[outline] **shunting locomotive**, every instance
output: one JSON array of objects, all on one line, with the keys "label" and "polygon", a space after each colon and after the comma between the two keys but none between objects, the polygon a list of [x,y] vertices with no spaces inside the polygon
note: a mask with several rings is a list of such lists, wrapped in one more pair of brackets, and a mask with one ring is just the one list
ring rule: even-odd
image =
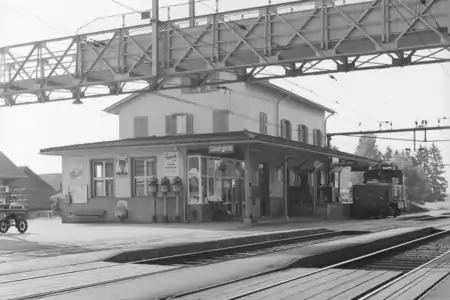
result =
[{"label": "shunting locomotive", "polygon": [[363,183],[353,185],[352,198],[353,198],[352,211],[352,216],[356,218],[366,217],[385,218],[390,215],[397,217],[401,212],[401,210],[404,206],[404,186],[403,188],[404,177],[403,173],[395,164],[388,162],[382,162],[369,166],[363,175]]}]

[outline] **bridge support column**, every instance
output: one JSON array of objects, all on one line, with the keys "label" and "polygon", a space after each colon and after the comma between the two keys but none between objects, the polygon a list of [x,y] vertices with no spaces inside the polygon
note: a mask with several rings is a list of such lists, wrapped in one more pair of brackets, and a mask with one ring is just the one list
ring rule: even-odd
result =
[{"label": "bridge support column", "polygon": [[189,0],[189,23],[190,27],[195,27],[195,0]]},{"label": "bridge support column", "polygon": [[159,0],[152,0],[152,16],[151,20],[152,28],[152,74],[154,77],[155,81],[157,81],[158,72],[159,66],[159,32],[160,34],[159,27]]}]

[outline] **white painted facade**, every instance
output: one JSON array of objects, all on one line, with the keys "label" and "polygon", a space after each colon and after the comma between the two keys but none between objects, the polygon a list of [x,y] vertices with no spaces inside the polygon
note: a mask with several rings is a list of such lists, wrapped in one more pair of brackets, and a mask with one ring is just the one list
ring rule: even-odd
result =
[{"label": "white painted facade", "polygon": [[[308,127],[308,143],[313,144],[313,128],[322,131],[322,140],[325,135],[325,113],[333,111],[270,84],[254,84],[238,83],[227,85],[227,90],[222,89],[201,93],[187,93],[180,90],[167,90],[156,93],[144,93],[132,96],[106,109],[107,112],[119,115],[120,137],[122,139],[135,137],[135,117],[148,117],[148,136],[166,136],[166,116],[173,114],[191,114],[193,118],[193,134],[213,133],[213,114],[214,110],[229,110],[229,126],[228,131],[237,131],[248,130],[254,132],[260,132],[260,112],[267,114],[267,134],[276,136],[280,135],[280,125],[282,118],[291,121],[292,140],[298,141],[298,125],[304,125]],[[325,144],[323,139],[321,145]]]}]

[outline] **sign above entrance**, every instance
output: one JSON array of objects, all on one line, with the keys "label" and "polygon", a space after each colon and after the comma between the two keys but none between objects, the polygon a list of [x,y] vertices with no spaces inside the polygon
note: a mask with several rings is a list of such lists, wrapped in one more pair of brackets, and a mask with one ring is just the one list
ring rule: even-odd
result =
[{"label": "sign above entrance", "polygon": [[342,166],[352,166],[356,165],[356,162],[351,160],[349,160],[339,159],[339,165]]},{"label": "sign above entrance", "polygon": [[233,154],[235,150],[234,147],[234,145],[211,145],[213,146],[209,146],[208,153],[211,154]]}]

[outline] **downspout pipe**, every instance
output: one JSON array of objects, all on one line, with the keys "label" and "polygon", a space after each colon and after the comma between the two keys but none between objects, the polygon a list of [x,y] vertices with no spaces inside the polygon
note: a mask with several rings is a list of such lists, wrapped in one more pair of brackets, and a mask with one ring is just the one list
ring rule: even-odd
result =
[{"label": "downspout pipe", "polygon": [[328,115],[325,119],[324,124],[325,133],[324,135],[326,140],[325,141],[326,144],[328,148],[331,148],[331,137],[328,137],[327,134],[328,130],[327,129],[327,122],[329,118],[336,115],[336,112],[332,112],[332,113]]}]

